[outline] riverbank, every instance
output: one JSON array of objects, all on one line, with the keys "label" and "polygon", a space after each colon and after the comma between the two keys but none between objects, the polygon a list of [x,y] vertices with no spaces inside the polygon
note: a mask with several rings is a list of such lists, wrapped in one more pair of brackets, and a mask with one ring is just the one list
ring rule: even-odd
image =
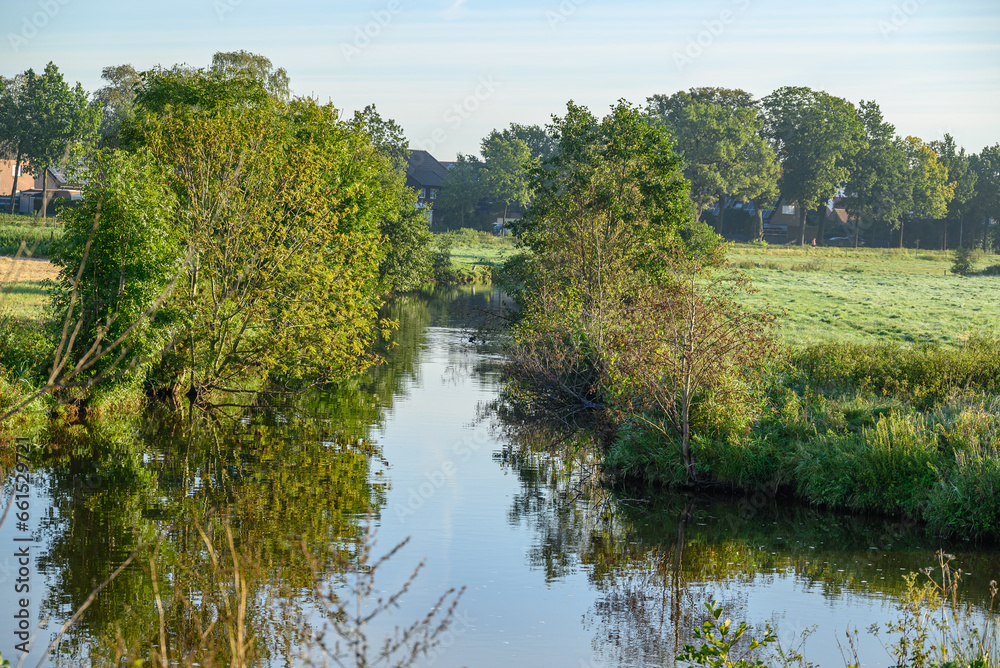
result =
[{"label": "riverbank", "polygon": [[[696,408],[692,446],[702,484],[722,485],[745,491],[784,492],[813,505],[858,512],[905,517],[924,524],[934,534],[956,538],[997,541],[1000,535],[1000,340],[978,338],[958,348],[839,343],[819,344],[797,351],[785,351],[755,387],[743,413],[720,411],[711,394],[702,397]],[[624,419],[606,453],[605,464],[613,476],[677,488],[691,484],[661,415],[635,414]]]}]

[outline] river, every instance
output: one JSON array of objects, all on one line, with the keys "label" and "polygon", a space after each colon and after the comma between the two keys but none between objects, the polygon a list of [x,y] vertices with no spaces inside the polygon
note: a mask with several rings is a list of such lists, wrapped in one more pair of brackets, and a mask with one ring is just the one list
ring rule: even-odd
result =
[{"label": "river", "polygon": [[[609,490],[591,484],[594,471],[587,449],[550,451],[503,425],[491,409],[498,392],[498,352],[489,332],[504,303],[500,293],[468,289],[397,299],[386,313],[402,323],[386,363],[335,389],[206,414],[157,405],[140,417],[118,416],[53,430],[49,451],[32,456],[29,522],[19,526],[10,516],[0,529],[0,650],[16,665],[17,617],[23,606],[38,631],[24,665],[34,666],[57,631],[97,586],[142,543],[134,561],[103,590],[49,656],[48,665],[124,665],[133,650],[145,657],[165,639],[171,662],[213,663],[198,648],[230,625],[246,638],[247,663],[279,666],[300,663],[301,627],[319,630],[323,618],[312,585],[351,601],[346,564],[356,563],[359,542],[369,522],[375,533],[374,558],[409,537],[408,543],[377,569],[373,597],[389,595],[406,583],[418,562],[425,564],[397,604],[365,626],[371,644],[427,614],[443,592],[464,587],[450,627],[417,666],[669,666],[704,617],[703,603],[717,599],[728,617],[749,622],[758,636],[769,622],[786,648],[815,625],[804,646],[806,659],[823,666],[845,666],[846,629],[855,629],[864,666],[889,666],[894,661],[866,627],[896,619],[905,575],[937,563],[936,550],[945,549],[964,572],[962,600],[977,607],[989,603],[988,582],[1000,573],[1000,554],[993,548],[936,540],[906,520],[850,516],[798,505],[772,495],[692,497],[647,491]],[[30,545],[29,593],[17,594],[18,550]],[[237,662],[231,642],[214,659],[215,666]]]}]

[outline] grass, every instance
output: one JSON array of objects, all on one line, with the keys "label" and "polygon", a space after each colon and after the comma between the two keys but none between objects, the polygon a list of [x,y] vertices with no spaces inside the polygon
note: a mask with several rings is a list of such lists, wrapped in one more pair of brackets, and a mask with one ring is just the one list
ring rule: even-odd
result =
[{"label": "grass", "polygon": [[487,232],[468,229],[463,229],[456,231],[443,233],[437,236],[451,241],[451,255],[452,263],[461,269],[484,264],[496,265],[504,261],[517,252],[515,239],[511,237],[500,237]]},{"label": "grass", "polygon": [[61,237],[63,232],[63,225],[59,218],[50,218],[44,219],[34,216],[27,216],[4,214],[0,214],[0,255],[15,256],[24,241],[29,254],[33,257],[48,257],[51,251],[52,243]]},{"label": "grass", "polygon": [[[730,263],[750,276],[759,292],[749,298],[754,306],[767,306],[784,311],[780,335],[787,344],[801,345],[828,341],[934,343],[956,346],[971,336],[1000,332],[1000,300],[995,299],[1000,282],[997,276],[955,276],[949,272],[953,257],[951,252],[903,249],[812,248],[736,245],[728,255]],[[979,267],[991,264],[992,257],[978,260]]]},{"label": "grass", "polygon": [[23,259],[15,260],[5,257],[0,257],[0,313],[9,313],[15,319],[21,322],[40,322],[44,315],[44,311],[48,301],[48,294],[45,288],[45,281],[55,279],[59,270],[47,260],[33,259]]}]

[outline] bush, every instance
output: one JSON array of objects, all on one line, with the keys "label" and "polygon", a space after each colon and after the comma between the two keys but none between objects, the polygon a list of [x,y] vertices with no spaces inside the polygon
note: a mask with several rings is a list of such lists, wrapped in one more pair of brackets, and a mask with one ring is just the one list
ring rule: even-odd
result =
[{"label": "bush", "polygon": [[957,247],[954,252],[954,259],[951,269],[952,273],[959,275],[966,275],[972,271],[972,251],[963,247]]}]

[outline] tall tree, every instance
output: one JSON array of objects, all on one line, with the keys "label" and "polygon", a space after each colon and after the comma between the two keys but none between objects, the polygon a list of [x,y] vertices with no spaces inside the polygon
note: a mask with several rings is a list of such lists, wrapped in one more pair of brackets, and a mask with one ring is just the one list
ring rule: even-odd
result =
[{"label": "tall tree", "polygon": [[760,143],[759,134],[763,126],[757,103],[748,92],[737,89],[713,88],[693,88],[689,91],[680,91],[670,96],[656,95],[647,99],[647,112],[655,121],[663,123],[674,138],[676,151],[685,161],[684,173],[692,185],[691,196],[699,218],[704,210],[719,201],[720,207],[719,228],[723,223],[726,195],[739,193],[744,202],[758,195],[763,183],[757,170],[763,168],[765,175],[774,171],[766,164],[749,165],[747,160],[767,160],[767,146]]},{"label": "tall tree", "polygon": [[130,64],[105,67],[102,71],[102,79],[108,83],[93,93],[91,104],[96,106],[99,110],[101,118],[100,127],[100,136],[104,142],[113,142],[123,121],[131,111],[131,106],[137,92],[142,83],[142,75]]},{"label": "tall tree", "polygon": [[380,274],[390,290],[399,292],[417,289],[429,276],[431,269],[430,249],[432,238],[424,213],[416,208],[416,195],[401,197],[405,185],[409,145],[402,127],[392,119],[382,117],[374,105],[368,105],[363,110],[355,112],[348,125],[358,133],[366,135],[376,150],[392,163],[393,171],[383,173],[385,193],[397,196],[396,209],[384,218],[380,228],[388,241],[388,248],[380,267]]},{"label": "tall tree", "polygon": [[971,209],[981,218],[983,227],[982,234],[982,247],[985,252],[989,246],[990,220],[1000,220],[1000,143],[982,148],[980,153],[971,157],[970,163],[977,176],[976,194],[973,199]]},{"label": "tall tree", "polygon": [[[767,118],[767,130],[776,145],[782,168],[780,186],[783,199],[797,202],[800,222],[799,245],[805,245],[806,212],[812,209],[825,208],[827,201],[849,177],[848,167],[857,151],[863,146],[864,129],[853,105],[844,99],[805,87],[781,87],[763,99],[763,103]],[[818,236],[821,243],[825,216],[821,210]]]},{"label": "tall tree", "polygon": [[441,213],[446,224],[452,228],[464,228],[473,215],[482,196],[482,187],[479,179],[482,163],[476,156],[459,154],[443,180],[441,190],[435,203],[435,209]]},{"label": "tall tree", "polygon": [[862,101],[859,105],[859,116],[864,128],[865,142],[853,158],[850,169],[850,176],[845,186],[845,203],[848,214],[856,220],[854,246],[858,246],[861,221],[866,218],[872,222],[874,232],[878,224],[883,223],[889,228],[899,228],[902,224],[902,216],[911,209],[913,187],[903,140],[896,136],[894,126],[885,121],[877,103],[873,101]]},{"label": "tall tree", "polygon": [[247,76],[262,83],[265,89],[269,94],[282,101],[288,101],[290,97],[289,78],[285,68],[275,68],[270,60],[262,55],[241,50],[229,52],[218,52],[214,54],[211,68],[212,72],[225,77]]},{"label": "tall tree", "polygon": [[14,214],[14,197],[17,191],[19,177],[25,160],[24,151],[24,142],[29,129],[27,125],[28,121],[24,107],[24,78],[22,74],[11,78],[0,77],[0,157],[7,159],[14,159],[13,181],[9,206],[9,213]]},{"label": "tall tree", "polygon": [[509,205],[526,206],[532,195],[530,171],[537,163],[526,143],[517,137],[504,137],[502,133],[495,130],[482,140],[481,152],[485,161],[479,173],[484,195],[498,205],[503,204],[503,220],[506,221]]},{"label": "tall tree", "polygon": [[[956,184],[948,180],[947,168],[939,161],[934,150],[920,139],[909,135],[906,139],[907,154],[910,164],[913,186],[912,210],[914,215],[923,219],[943,219],[947,216],[949,203],[953,198]],[[903,244],[902,229],[900,235],[900,248]]]},{"label": "tall tree", "polygon": [[43,184],[42,218],[46,215],[48,196],[48,173],[50,168],[67,164],[72,151],[92,141],[95,136],[99,120],[97,110],[89,105],[86,94],[79,82],[71,89],[56,66],[50,62],[40,76],[30,69],[24,73],[23,111],[28,122],[21,137],[22,151],[35,170],[42,172]]},{"label": "tall tree", "polygon": [[525,125],[512,122],[509,127],[499,133],[505,140],[510,141],[514,139],[519,139],[527,145],[532,157],[539,161],[545,161],[552,157],[557,148],[555,140],[548,130],[538,125]]},{"label": "tall tree", "polygon": [[953,137],[946,132],[942,140],[933,141],[930,145],[935,151],[939,160],[947,170],[949,179],[955,183],[954,198],[949,202],[947,218],[943,226],[942,239],[942,250],[947,250],[948,228],[948,221],[959,221],[959,247],[964,247],[964,218],[975,195],[975,188],[977,176],[976,172],[971,168],[970,157],[963,148],[958,148]]}]

